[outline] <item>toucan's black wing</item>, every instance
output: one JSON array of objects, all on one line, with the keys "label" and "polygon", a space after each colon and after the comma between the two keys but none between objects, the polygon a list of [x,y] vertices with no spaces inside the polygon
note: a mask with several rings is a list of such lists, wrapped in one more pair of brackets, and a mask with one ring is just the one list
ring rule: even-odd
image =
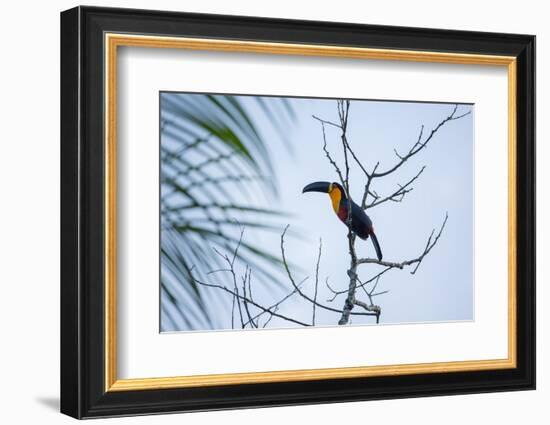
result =
[{"label": "toucan's black wing", "polygon": [[362,208],[352,201],[352,229],[359,237],[363,239],[367,239],[372,229],[372,222]]},{"label": "toucan's black wing", "polygon": [[378,260],[382,260],[382,252],[377,238],[375,234],[373,229],[373,225],[371,220],[361,207],[356,204],[352,202],[352,229],[361,239],[366,239],[370,236],[377,255]]}]

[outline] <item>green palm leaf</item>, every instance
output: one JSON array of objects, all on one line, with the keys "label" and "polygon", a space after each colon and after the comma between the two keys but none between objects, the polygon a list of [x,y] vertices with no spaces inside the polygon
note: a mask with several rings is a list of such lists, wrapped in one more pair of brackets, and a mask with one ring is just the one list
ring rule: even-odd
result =
[{"label": "green palm leaf", "polygon": [[[259,121],[268,122],[279,139],[269,142],[289,144],[285,130],[295,120],[292,108],[287,99],[220,95],[161,93],[161,328],[165,331],[215,328],[216,316],[212,306],[230,307],[218,292],[208,292],[194,281],[193,277],[203,277],[210,271],[223,267],[222,259],[213,250],[231,253],[238,243],[241,226],[248,232],[280,232],[284,226],[281,220],[285,215],[280,211],[275,211],[266,202],[276,199],[277,192],[268,145],[259,126]],[[284,277],[278,255],[259,245],[255,237],[250,240],[243,240],[237,258],[254,269],[256,280],[275,291]]]}]

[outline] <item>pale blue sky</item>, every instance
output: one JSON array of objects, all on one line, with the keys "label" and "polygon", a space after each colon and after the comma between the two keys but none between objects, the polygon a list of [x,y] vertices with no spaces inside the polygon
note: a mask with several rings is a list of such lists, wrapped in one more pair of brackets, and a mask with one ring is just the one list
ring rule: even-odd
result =
[{"label": "pale blue sky", "polygon": [[[386,260],[399,262],[417,257],[422,251],[433,228],[439,229],[447,211],[450,217],[440,241],[425,259],[415,275],[410,275],[411,269],[389,271],[379,282],[378,289],[390,292],[375,299],[382,308],[380,323],[386,324],[437,321],[473,320],[473,315],[473,105],[459,105],[458,113],[472,112],[463,118],[449,122],[439,130],[427,148],[411,159],[393,175],[375,181],[373,188],[381,195],[390,193],[414,176],[424,164],[427,168],[401,203],[389,202],[367,211],[372,220]],[[337,122],[336,100],[291,98],[290,102],[296,114],[296,125],[286,127],[287,140],[292,144],[292,152],[286,149],[271,124],[258,109],[258,103],[247,97],[241,97],[249,113],[254,117],[265,140],[274,140],[268,146],[275,170],[274,176],[280,189],[280,197],[276,202],[258,198],[257,204],[291,212],[293,216],[282,221],[303,234],[305,238],[288,238],[286,245],[288,257],[302,266],[303,272],[296,273],[297,281],[309,275],[303,291],[312,294],[319,237],[324,241],[320,270],[319,301],[336,308],[342,308],[344,296],[331,303],[325,301],[332,296],[323,283],[327,276],[335,289],[346,289],[349,281],[346,276],[349,260],[345,227],[334,215],[327,195],[319,193],[302,194],[302,188],[308,183],[321,180],[338,181],[322,150],[322,133],[320,124],[312,118],[312,114]],[[356,100],[351,102],[348,133],[348,140],[367,169],[371,169],[379,161],[381,170],[389,168],[397,161],[394,150],[404,154],[417,140],[421,125],[425,125],[424,136],[452,111],[455,105],[447,104]],[[311,320],[311,305],[296,295],[281,307],[280,312],[298,319]],[[269,247],[274,254],[279,255],[279,233],[261,233],[246,229],[245,239]],[[352,198],[360,202],[365,178],[357,166],[352,166],[350,178]],[[337,128],[326,127],[328,147],[341,162],[342,151]],[[324,326],[336,324],[339,315],[317,309],[317,324]],[[356,246],[359,257],[374,257],[374,252],[371,241],[358,240]],[[280,297],[259,288],[255,291],[257,299],[267,304]],[[364,265],[359,269],[361,278],[365,279],[382,269],[374,265]],[[353,324],[372,324],[374,319],[353,317]],[[281,327],[289,324],[274,318],[269,327]],[[227,317],[220,317],[220,326],[228,327]],[[175,96],[194,96],[182,94],[164,94]],[[357,298],[367,298],[358,291]],[[266,103],[274,100],[269,97],[265,97]]]}]

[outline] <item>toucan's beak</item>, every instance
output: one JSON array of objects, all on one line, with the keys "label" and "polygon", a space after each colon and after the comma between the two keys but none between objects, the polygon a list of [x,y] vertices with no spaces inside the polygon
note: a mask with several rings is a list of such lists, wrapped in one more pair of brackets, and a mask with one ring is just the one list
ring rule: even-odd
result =
[{"label": "toucan's beak", "polygon": [[329,191],[330,183],[328,182],[313,182],[304,187],[302,193],[308,192],[312,192],[316,191],[317,192],[328,193]]}]

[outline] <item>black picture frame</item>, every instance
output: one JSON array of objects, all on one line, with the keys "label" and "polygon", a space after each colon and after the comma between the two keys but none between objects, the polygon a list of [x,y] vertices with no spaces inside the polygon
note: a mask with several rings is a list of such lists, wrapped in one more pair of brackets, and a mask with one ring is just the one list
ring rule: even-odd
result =
[{"label": "black picture frame", "polygon": [[[527,35],[459,31],[229,16],[109,8],[77,7],[61,13],[61,413],[80,418],[320,403],[535,389],[535,36]],[[104,145],[104,32],[130,33],[287,43],[304,43],[322,45],[514,56],[517,60],[517,366],[512,369],[288,382],[111,392],[105,391],[104,288]]]}]

